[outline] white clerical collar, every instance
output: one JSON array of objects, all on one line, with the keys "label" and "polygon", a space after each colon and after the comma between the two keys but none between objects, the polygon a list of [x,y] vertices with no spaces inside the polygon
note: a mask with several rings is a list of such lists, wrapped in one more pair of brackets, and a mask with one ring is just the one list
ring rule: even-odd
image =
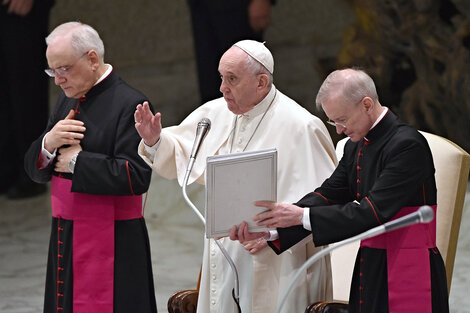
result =
[{"label": "white clerical collar", "polygon": [[275,96],[276,90],[276,89],[273,83],[269,92],[261,102],[260,102],[256,105],[249,111],[240,115],[249,118],[253,118],[261,114],[265,113],[268,107],[272,102]]},{"label": "white clerical collar", "polygon": [[[383,107],[385,108],[378,118],[376,120],[369,130],[369,131],[371,130],[381,121],[388,111],[388,107]],[[365,137],[363,138],[367,141],[369,141],[369,139]]]},{"label": "white clerical collar", "polygon": [[105,72],[97,81],[94,85],[97,85],[98,84],[106,78],[111,73],[113,69],[112,65],[108,64],[106,64],[104,65],[108,67],[107,68]]},{"label": "white clerical collar", "polygon": [[383,118],[388,111],[388,107],[384,107],[385,109],[383,111],[371,127],[370,130],[374,128]]}]

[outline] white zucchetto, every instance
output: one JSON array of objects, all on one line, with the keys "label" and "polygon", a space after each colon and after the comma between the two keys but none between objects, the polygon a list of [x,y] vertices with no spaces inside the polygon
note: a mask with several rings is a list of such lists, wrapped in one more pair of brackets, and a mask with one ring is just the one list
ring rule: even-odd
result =
[{"label": "white zucchetto", "polygon": [[274,69],[274,62],[273,57],[270,51],[266,47],[263,43],[257,41],[251,40],[243,40],[234,44],[233,46],[236,46],[244,51],[260,63],[273,75]]}]

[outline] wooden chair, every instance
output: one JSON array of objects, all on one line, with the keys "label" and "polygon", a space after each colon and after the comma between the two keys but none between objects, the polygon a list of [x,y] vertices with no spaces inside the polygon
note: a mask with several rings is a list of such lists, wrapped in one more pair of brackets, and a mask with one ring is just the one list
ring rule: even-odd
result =
[{"label": "wooden chair", "polygon": [[191,290],[185,290],[179,291],[173,294],[169,299],[167,305],[168,313],[194,313],[196,312],[198,296],[199,286],[200,288],[201,271],[200,271],[197,285],[197,289]]},{"label": "wooden chair", "polygon": [[185,290],[174,293],[169,299],[167,308],[169,313],[195,313],[196,311],[198,294],[198,290]]},{"label": "wooden chair", "polygon": [[[433,156],[436,171],[437,197],[438,208],[437,217],[437,244],[446,265],[447,282],[449,293],[451,285],[454,263],[466,189],[469,177],[470,155],[454,143],[442,137],[425,132],[421,132],[428,142]],[[333,280],[333,302],[328,303],[324,302],[315,303],[306,308],[306,313],[340,313],[347,312],[347,302],[349,298],[349,291],[354,263],[359,245],[359,241],[332,251],[331,261]],[[338,159],[341,158],[344,145],[348,138],[339,141],[336,148]]]}]

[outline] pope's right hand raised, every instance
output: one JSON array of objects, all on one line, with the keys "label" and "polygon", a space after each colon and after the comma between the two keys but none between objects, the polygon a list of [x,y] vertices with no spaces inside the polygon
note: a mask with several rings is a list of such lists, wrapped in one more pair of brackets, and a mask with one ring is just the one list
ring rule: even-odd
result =
[{"label": "pope's right hand raised", "polygon": [[161,113],[156,113],[154,116],[151,111],[149,105],[147,101],[142,104],[138,104],[135,111],[134,115],[135,123],[135,127],[141,137],[144,141],[147,146],[153,146],[158,142],[162,128],[161,121]]}]

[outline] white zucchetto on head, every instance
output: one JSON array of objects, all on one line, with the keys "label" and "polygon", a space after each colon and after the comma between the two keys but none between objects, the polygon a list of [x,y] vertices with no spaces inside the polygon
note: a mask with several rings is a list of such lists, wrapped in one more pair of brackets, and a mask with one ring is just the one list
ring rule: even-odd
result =
[{"label": "white zucchetto on head", "polygon": [[273,75],[274,69],[274,62],[273,57],[270,51],[266,47],[263,43],[257,41],[251,40],[243,40],[233,44],[244,51],[260,63]]}]

